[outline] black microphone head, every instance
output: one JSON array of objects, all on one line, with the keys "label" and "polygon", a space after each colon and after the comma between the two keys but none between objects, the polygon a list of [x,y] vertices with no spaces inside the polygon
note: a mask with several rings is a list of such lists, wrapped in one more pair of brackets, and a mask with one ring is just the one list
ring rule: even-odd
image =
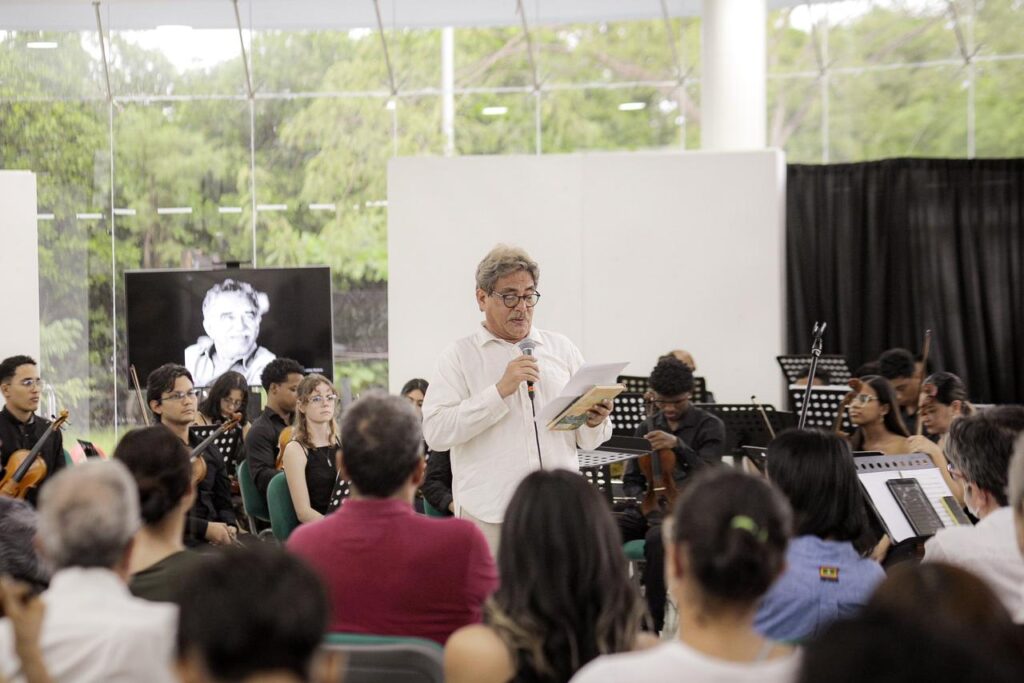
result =
[{"label": "black microphone head", "polygon": [[527,338],[518,343],[518,347],[522,350],[523,354],[531,356],[533,355],[533,351],[538,344],[532,339]]}]

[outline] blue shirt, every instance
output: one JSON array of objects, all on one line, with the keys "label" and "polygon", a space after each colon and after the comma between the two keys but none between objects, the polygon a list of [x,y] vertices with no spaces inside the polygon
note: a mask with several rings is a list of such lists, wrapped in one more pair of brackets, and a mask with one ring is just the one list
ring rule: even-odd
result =
[{"label": "blue shirt", "polygon": [[790,542],[787,552],[787,568],[765,597],[755,619],[755,629],[765,637],[784,642],[799,642],[818,634],[833,621],[853,615],[865,605],[878,583],[884,579],[884,571],[877,562],[860,557],[850,542],[830,541],[807,535],[795,538]]}]

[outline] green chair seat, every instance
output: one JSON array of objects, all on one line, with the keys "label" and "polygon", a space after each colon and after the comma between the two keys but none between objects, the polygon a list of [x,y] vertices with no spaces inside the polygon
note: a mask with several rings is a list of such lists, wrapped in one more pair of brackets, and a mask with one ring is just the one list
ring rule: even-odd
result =
[{"label": "green chair seat", "polygon": [[395,636],[342,632],[327,633],[323,643],[333,645],[381,645],[404,644],[428,646],[437,650],[443,650],[443,646],[432,640],[408,636]]},{"label": "green chair seat", "polygon": [[251,476],[248,460],[242,459],[239,463],[236,471],[236,475],[245,511],[250,520],[250,533],[257,534],[253,519],[258,519],[265,522],[270,522],[270,515],[266,500],[259,492]]},{"label": "green chair seat", "polygon": [[644,561],[645,557],[645,540],[641,539],[627,542],[623,545],[624,552],[628,560],[633,561]]},{"label": "green chair seat", "polygon": [[440,511],[430,504],[428,500],[424,497],[422,500],[423,507],[425,515],[429,517],[444,517],[448,516]]},{"label": "green chair seat", "polygon": [[267,504],[272,531],[279,542],[284,543],[290,535],[300,524],[293,505],[284,472],[280,472],[271,479],[268,487]]}]

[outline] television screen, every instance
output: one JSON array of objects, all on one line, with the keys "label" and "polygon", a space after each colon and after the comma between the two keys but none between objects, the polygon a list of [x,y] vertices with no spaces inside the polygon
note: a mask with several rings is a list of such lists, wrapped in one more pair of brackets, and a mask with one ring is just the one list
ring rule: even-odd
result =
[{"label": "television screen", "polygon": [[259,385],[263,368],[276,357],[292,358],[304,366],[307,372],[321,373],[333,381],[333,337],[331,281],[329,267],[251,269],[126,271],[125,281],[128,362],[134,364],[143,384],[150,372],[166,362],[182,363],[191,371],[196,386],[209,386],[221,373],[232,369],[245,375],[251,386]]}]

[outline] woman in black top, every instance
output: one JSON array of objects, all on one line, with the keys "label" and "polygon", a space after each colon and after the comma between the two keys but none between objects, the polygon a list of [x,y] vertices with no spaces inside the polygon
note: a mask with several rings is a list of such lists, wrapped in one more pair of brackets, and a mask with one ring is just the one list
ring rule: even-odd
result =
[{"label": "woman in black top", "polygon": [[246,412],[249,396],[249,389],[245,377],[237,372],[229,371],[222,374],[210,387],[206,397],[198,406],[195,424],[203,426],[210,425],[219,425],[237,413],[242,413],[239,438],[235,442],[236,446],[231,453],[222,453],[230,476],[234,477],[236,466],[242,456],[241,451],[243,442],[250,426]]},{"label": "woman in black top", "polygon": [[282,454],[283,466],[296,515],[301,523],[314,521],[324,516],[331,506],[332,493],[338,480],[336,458],[340,436],[335,418],[338,395],[333,385],[323,375],[311,374],[302,379],[297,389],[297,402],[291,442],[287,444]]}]

